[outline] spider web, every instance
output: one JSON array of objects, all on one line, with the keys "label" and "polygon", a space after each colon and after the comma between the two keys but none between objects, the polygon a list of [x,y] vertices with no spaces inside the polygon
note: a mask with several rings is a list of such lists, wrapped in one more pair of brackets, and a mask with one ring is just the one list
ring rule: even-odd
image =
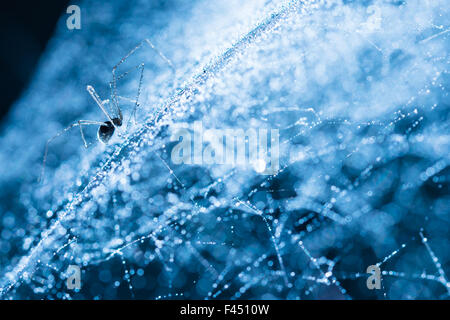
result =
[{"label": "spider web", "polygon": [[[243,6],[239,1],[207,3],[201,0],[191,6],[175,1],[165,5],[132,3],[125,9],[114,3],[95,10],[98,5],[87,1],[81,5],[99,14],[87,17],[79,35],[68,35],[62,23],[33,86],[16,107],[3,129],[1,161],[1,185],[14,185],[19,195],[7,190],[0,200],[2,224],[0,243],[2,249],[0,291],[1,298],[109,299],[114,298],[187,299],[280,299],[423,298],[448,299],[450,291],[448,279],[449,176],[448,67],[448,5],[443,1],[373,1],[362,4],[342,1],[249,2]],[[89,119],[99,118],[83,91],[87,82],[106,89],[112,65],[150,32],[157,35],[152,40],[172,60],[177,70],[175,77],[148,51],[139,52],[128,65],[146,60],[140,123],[109,147],[98,145],[85,152],[74,136],[53,147],[46,185],[37,187],[30,172],[39,170],[40,154],[45,138],[78,116]],[[175,143],[169,138],[176,123],[201,120],[205,128],[278,128],[280,133],[280,171],[268,177],[251,169],[224,165],[173,165],[170,156]],[[82,267],[82,289],[78,293],[65,288],[66,268],[74,264]],[[366,267],[377,264],[382,270],[382,290],[368,290]],[[127,76],[119,90],[126,97],[134,97],[137,80]],[[108,52],[102,51],[101,31],[87,26],[109,25]],[[74,65],[84,50],[83,43],[99,38],[99,44],[90,44],[93,53]],[[26,111],[37,116],[27,129],[20,125]],[[32,137],[30,148],[16,148]],[[69,48],[74,54],[62,62]]]}]

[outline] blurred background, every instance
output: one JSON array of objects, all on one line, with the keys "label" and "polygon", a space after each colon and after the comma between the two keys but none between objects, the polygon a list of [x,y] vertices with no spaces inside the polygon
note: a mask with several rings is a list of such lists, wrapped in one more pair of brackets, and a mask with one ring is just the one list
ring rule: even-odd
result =
[{"label": "blurred background", "polygon": [[7,1],[2,3],[0,14],[0,39],[1,43],[0,60],[0,93],[2,97],[0,104],[0,121],[2,120],[14,102],[20,95],[22,91],[27,85],[32,77],[35,69],[40,57],[53,33],[59,18],[65,11],[69,3],[67,0],[49,0],[44,2],[32,1]]}]

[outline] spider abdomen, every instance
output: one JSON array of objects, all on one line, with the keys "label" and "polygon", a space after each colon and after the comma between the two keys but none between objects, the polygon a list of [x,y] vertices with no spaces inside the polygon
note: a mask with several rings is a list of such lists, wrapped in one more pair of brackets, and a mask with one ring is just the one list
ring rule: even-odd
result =
[{"label": "spider abdomen", "polygon": [[103,122],[105,123],[99,127],[98,134],[98,138],[101,142],[106,144],[110,140],[114,133],[115,129],[114,125],[118,126],[121,126],[122,122],[120,118],[116,118],[112,119],[114,126],[110,121]]},{"label": "spider abdomen", "polygon": [[101,142],[106,144],[110,139],[113,136],[115,129],[111,122],[105,122],[105,124],[100,126],[98,132],[98,138]]}]

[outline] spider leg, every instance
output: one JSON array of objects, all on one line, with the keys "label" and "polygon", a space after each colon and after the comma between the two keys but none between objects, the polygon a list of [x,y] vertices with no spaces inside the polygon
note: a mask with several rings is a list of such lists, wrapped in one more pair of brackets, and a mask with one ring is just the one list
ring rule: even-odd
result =
[{"label": "spider leg", "polygon": [[[112,72],[113,77],[111,90],[112,92],[112,99],[120,117],[122,114],[118,103],[117,96],[117,82],[118,78],[116,76],[116,72],[117,68],[133,54],[145,44],[151,47],[162,59],[170,68],[175,75],[175,69],[171,61],[160,51],[156,47],[150,40],[146,38],[139,43],[136,47],[131,50],[113,67]],[[142,64],[140,84],[142,82],[143,70],[143,64]],[[135,111],[137,108],[137,103],[133,112],[135,119]],[[140,87],[139,89],[138,95],[140,92]]]},{"label": "spider leg", "polygon": [[113,74],[114,75],[117,68],[125,61],[135,52],[145,44],[149,45],[152,49],[156,51],[157,54],[161,57],[164,62],[166,62],[173,72],[175,72],[175,69],[172,63],[162,52],[157,49],[155,45],[148,39],[143,39],[137,46],[131,50],[114,66],[112,70]]},{"label": "spider leg", "polygon": [[85,148],[87,149],[89,145],[87,144],[82,127],[82,125],[103,125],[99,122],[95,121],[84,120],[80,120],[79,119],[78,124],[80,130],[80,134],[84,144]]},{"label": "spider leg", "polygon": [[148,39],[144,39],[145,43],[146,43],[154,50],[155,50],[162,59],[162,60],[166,62],[173,72],[175,73],[176,71],[171,61],[159,50],[155,47],[151,41],[147,38]]},{"label": "spider leg", "polygon": [[[118,76],[116,76],[116,83],[119,79],[120,80],[126,76],[131,72],[135,70],[139,70],[140,71],[140,75],[138,88],[137,93],[135,100],[133,100],[123,97],[119,96],[116,94],[114,94],[114,80],[109,83],[111,90],[111,94],[117,101],[117,98],[121,98],[130,101],[134,103],[134,107],[129,119],[127,122],[127,129],[132,118],[134,118],[134,122],[136,125],[136,113],[137,109],[140,105],[139,100],[141,92],[144,70],[144,63],[142,63],[123,73]],[[122,118],[120,107],[118,107],[118,103],[117,102],[118,113],[119,111],[119,116]]]},{"label": "spider leg", "polygon": [[43,178],[45,173],[45,169],[48,152],[48,149],[51,142],[57,138],[65,133],[72,128],[76,126],[80,126],[80,130],[81,136],[83,140],[85,148],[88,148],[88,145],[85,139],[84,134],[82,129],[82,125],[103,125],[104,123],[98,121],[82,120],[77,121],[77,122],[70,125],[64,129],[59,132],[51,138],[47,140],[43,159],[43,163],[41,171],[41,173],[38,179],[38,183],[42,181]]},{"label": "spider leg", "polygon": [[[113,120],[109,114],[106,110],[104,106],[102,101],[98,95],[95,90],[92,86],[88,85],[86,89],[102,111],[106,116],[110,122],[119,133],[119,130],[117,126],[115,124]],[[122,115],[120,114],[119,114],[120,116]]]},{"label": "spider leg", "polygon": [[[140,72],[140,76],[138,88],[135,105],[133,109],[132,116],[134,120],[134,124],[136,124],[137,123],[136,118],[136,112],[139,105],[140,107],[139,100],[143,79],[144,67],[144,63],[141,64]],[[127,128],[131,119],[131,115],[130,118],[127,124]]]}]

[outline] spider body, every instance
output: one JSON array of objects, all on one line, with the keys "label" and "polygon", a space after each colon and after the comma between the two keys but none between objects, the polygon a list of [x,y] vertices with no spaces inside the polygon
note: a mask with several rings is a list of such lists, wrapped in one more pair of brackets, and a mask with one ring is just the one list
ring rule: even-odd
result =
[{"label": "spider body", "polygon": [[100,125],[98,132],[98,138],[102,143],[107,144],[108,142],[114,134],[115,130],[115,126],[120,127],[122,124],[122,120],[119,118],[113,118],[112,120],[113,124],[109,121],[105,121],[104,124]]}]

